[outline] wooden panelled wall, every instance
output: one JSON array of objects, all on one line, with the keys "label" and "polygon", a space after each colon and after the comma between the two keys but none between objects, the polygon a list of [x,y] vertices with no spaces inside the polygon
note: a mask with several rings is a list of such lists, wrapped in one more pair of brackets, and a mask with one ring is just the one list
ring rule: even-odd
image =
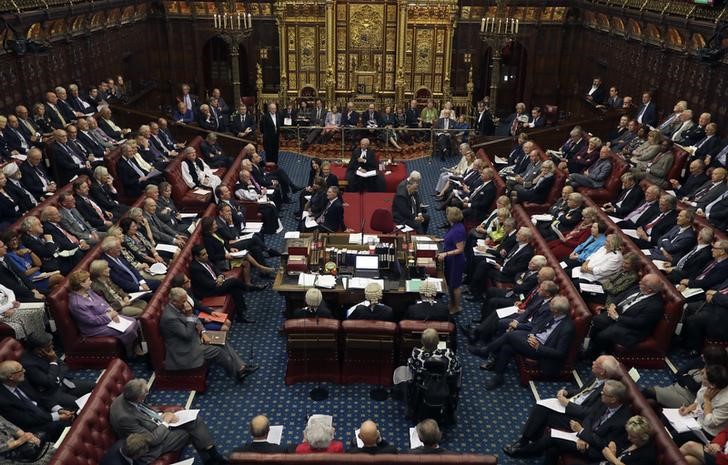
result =
[{"label": "wooden panelled wall", "polygon": [[53,42],[53,46],[49,51],[42,53],[29,53],[22,57],[7,53],[0,54],[0,113],[5,114],[14,111],[14,107],[20,103],[27,104],[43,101],[45,92],[59,85],[65,86],[75,81],[83,90],[96,84],[102,79],[120,74],[133,82],[148,79],[155,68],[150,46],[153,42],[154,30],[145,22],[135,23]]}]

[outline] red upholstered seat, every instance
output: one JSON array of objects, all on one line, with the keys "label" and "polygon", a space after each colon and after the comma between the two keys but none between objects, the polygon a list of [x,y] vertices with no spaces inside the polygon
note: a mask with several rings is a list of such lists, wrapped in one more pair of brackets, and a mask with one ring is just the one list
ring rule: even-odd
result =
[{"label": "red upholstered seat", "polygon": [[284,333],[287,338],[287,348],[288,360],[285,380],[286,384],[311,381],[339,383],[341,378],[341,371],[339,355],[339,340],[341,324],[338,320],[325,318],[313,319],[313,318],[287,320],[284,324]]},{"label": "red upholstered seat", "polygon": [[395,227],[393,219],[391,210],[388,210],[379,208],[374,211],[371,220],[371,228],[376,231],[384,234],[388,234],[394,231]]},{"label": "red upholstered seat", "polygon": [[268,454],[235,452],[230,455],[230,464],[235,465],[291,465],[296,464],[319,465],[369,465],[373,464],[400,465],[496,465],[498,456],[474,454],[383,454],[331,454],[325,453],[303,454]]},{"label": "red upholstered seat", "polygon": [[610,151],[610,157],[612,161],[612,170],[603,187],[599,188],[578,187],[578,192],[588,196],[596,203],[601,204],[608,202],[617,196],[621,186],[621,176],[629,169],[629,165],[620,157]]},{"label": "red upholstered seat", "polygon": [[24,349],[21,343],[12,337],[8,337],[0,341],[0,362],[11,360],[19,361]]},{"label": "red upholstered seat", "polygon": [[343,384],[354,383],[367,383],[391,386],[395,351],[394,342],[397,329],[396,323],[383,321],[365,320],[349,320],[342,323],[344,343],[341,378]]},{"label": "red upholstered seat", "polygon": [[421,336],[425,329],[430,328],[435,329],[438,333],[440,340],[451,346],[451,339],[455,337],[455,326],[452,322],[436,321],[406,320],[399,321],[399,345],[398,366],[405,365],[412,352],[412,349],[421,345]]}]

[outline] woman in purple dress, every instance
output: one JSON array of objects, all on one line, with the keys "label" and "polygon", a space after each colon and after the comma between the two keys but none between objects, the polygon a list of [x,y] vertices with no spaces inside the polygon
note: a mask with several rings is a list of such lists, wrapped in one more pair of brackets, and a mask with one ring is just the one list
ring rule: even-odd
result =
[{"label": "woman in purple dress", "polygon": [[461,289],[463,273],[465,268],[465,263],[464,248],[467,235],[466,230],[463,224],[463,215],[461,210],[456,207],[449,207],[446,211],[447,220],[452,225],[444,237],[444,243],[443,252],[437,255],[439,260],[444,260],[444,272],[446,281],[449,291],[449,310],[451,315],[458,314],[461,310]]},{"label": "woman in purple dress", "polygon": [[[81,336],[110,336],[117,337],[125,347],[128,357],[133,355],[138,331],[138,324],[135,319],[123,316],[114,311],[108,303],[100,296],[91,290],[91,280],[88,272],[81,270],[69,275],[69,285],[72,292],[69,293],[69,309],[76,322]],[[122,332],[107,326],[111,321],[119,322],[123,320],[127,320],[132,323]]]}]

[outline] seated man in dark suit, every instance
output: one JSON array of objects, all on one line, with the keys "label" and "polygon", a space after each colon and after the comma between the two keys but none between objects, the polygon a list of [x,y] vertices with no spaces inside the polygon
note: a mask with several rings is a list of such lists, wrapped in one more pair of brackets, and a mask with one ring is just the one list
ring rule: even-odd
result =
[{"label": "seated man in dark suit", "polygon": [[506,454],[512,457],[525,457],[534,454],[530,445],[544,436],[548,428],[569,431],[571,420],[582,421],[589,413],[590,409],[601,402],[601,392],[604,385],[607,380],[617,375],[619,370],[619,363],[613,356],[602,355],[593,362],[591,369],[593,377],[589,379],[581,386],[574,386],[560,389],[556,394],[556,398],[565,409],[564,413],[557,412],[537,403],[531,410],[518,440],[503,449]]},{"label": "seated man in dark suit", "polygon": [[247,106],[241,103],[239,106],[237,111],[231,114],[230,119],[230,123],[228,127],[228,131],[241,138],[246,138],[251,139],[255,138],[255,124],[253,120],[253,116],[247,112]]},{"label": "seated man in dark suit", "polygon": [[152,439],[151,433],[132,433],[127,438],[116,441],[100,460],[99,465],[140,465],[139,459],[148,453]]},{"label": "seated man in dark suit", "polygon": [[384,182],[379,173],[368,177],[361,177],[364,174],[378,169],[375,150],[371,148],[369,139],[363,138],[360,142],[360,147],[354,150],[348,165],[346,176],[348,183],[348,190],[354,192],[373,191],[371,192],[382,191],[380,184]]},{"label": "seated man in dark suit", "polygon": [[[689,303],[686,310],[683,329],[681,336],[684,347],[698,352],[705,344],[707,338],[712,340],[725,341],[728,337],[724,330],[724,323],[728,317],[728,279],[706,291],[704,301],[695,303]],[[698,305],[697,311],[692,311],[693,305]]]},{"label": "seated man in dark suit", "polygon": [[710,289],[723,281],[728,271],[728,240],[720,240],[713,243],[711,251],[712,253],[712,260],[705,265],[694,278],[690,277],[683,278],[676,288],[680,293],[686,288],[700,288],[704,290]]},{"label": "seated man in dark suit", "polygon": [[[58,209],[52,206],[48,206],[42,210],[40,219],[42,223],[44,235],[50,235],[53,241],[58,247],[58,254],[64,259],[60,261],[62,274],[64,274],[79,262],[90,247],[90,245],[69,232],[60,224],[61,216]],[[65,272],[63,268],[68,266],[72,267]],[[28,248],[34,249],[29,244]]]},{"label": "seated man in dark suit", "polygon": [[117,198],[117,191],[113,185],[113,179],[109,173],[107,168],[103,166],[99,166],[94,169],[93,176],[90,181],[90,185],[89,196],[105,211],[112,212],[115,219],[119,219],[127,211],[129,207],[119,202]]},{"label": "seated man in dark suit", "polygon": [[123,290],[128,293],[132,292],[147,291],[152,289],[156,289],[161,281],[153,280],[148,281],[144,280],[137,270],[121,255],[121,240],[114,236],[107,236],[101,243],[101,248],[103,252],[101,259],[108,261],[110,272],[110,279]]},{"label": "seated man in dark suit", "polygon": [[53,346],[53,342],[50,334],[43,333],[32,333],[27,337],[25,345],[26,350],[21,354],[21,362],[26,372],[25,376],[30,385],[41,395],[48,398],[53,404],[57,404],[69,410],[77,409],[76,399],[92,391],[95,385],[95,381],[68,378],[68,368],[63,361],[59,361]]},{"label": "seated man in dark suit", "polygon": [[0,403],[0,408],[3,417],[25,431],[44,434],[46,438],[54,441],[59,437],[65,427],[70,426],[75,414],[54,403],[52,397],[40,395],[27,381],[24,367],[17,361],[9,360],[0,363]]},{"label": "seated man in dark suit", "polygon": [[111,404],[109,415],[109,422],[117,436],[124,439],[134,433],[150,434],[152,438],[148,452],[138,460],[143,464],[149,464],[159,457],[168,452],[179,450],[189,443],[193,445],[200,456],[204,465],[222,465],[228,463],[217,450],[208,428],[201,416],[192,421],[173,428],[167,426],[162,422],[173,422],[177,416],[172,412],[157,412],[145,403],[148,394],[147,381],[143,379],[132,379],[124,385],[122,393]]},{"label": "seated man in dark suit", "polygon": [[116,125],[111,118],[111,109],[107,106],[103,106],[99,111],[99,118],[97,119],[98,125],[108,137],[118,141],[123,140],[121,139],[132,131],[128,128],[122,128]]},{"label": "seated man in dark suit", "polygon": [[649,248],[655,245],[660,237],[672,228],[676,224],[677,218],[676,205],[677,207],[677,197],[667,194],[663,194],[658,201],[658,213],[656,217],[646,224],[641,225],[636,228],[636,233],[639,238],[633,238],[633,242],[641,248]]},{"label": "seated man in dark suit", "polygon": [[22,174],[21,181],[27,190],[28,190],[40,201],[45,198],[46,194],[51,194],[56,192],[57,187],[55,181],[53,181],[43,165],[43,156],[41,150],[36,147],[32,147],[29,151],[26,160],[20,164],[20,170]]},{"label": "seated man in dark suit", "polygon": [[245,292],[249,289],[258,290],[265,288],[265,286],[252,285],[246,285],[243,281],[238,278],[227,278],[216,270],[214,265],[209,260],[206,249],[200,245],[195,245],[192,250],[193,259],[189,268],[189,275],[193,285],[193,292],[198,299],[202,299],[206,297],[220,295],[229,295],[234,299],[236,310],[236,321],[253,324],[255,321],[246,317],[247,306],[244,297]]},{"label": "seated man in dark suit", "polygon": [[328,188],[326,193],[327,203],[323,210],[316,218],[317,226],[309,229],[311,230],[316,228],[320,231],[325,232],[337,232],[345,230],[344,221],[344,209],[342,200],[339,197],[339,187],[333,186]]},{"label": "seated man in dark suit", "polygon": [[[526,270],[533,255],[533,250],[529,243],[532,237],[532,233],[530,229],[526,227],[520,227],[515,235],[516,242],[508,241],[509,248],[502,247],[496,258],[496,264],[491,264],[484,260],[477,265],[470,279],[469,291],[474,297],[478,298],[482,297],[483,289],[488,286],[488,278],[492,281],[507,282],[512,282],[517,274]],[[505,245],[506,238],[501,245]]]},{"label": "seated man in dark suit", "polygon": [[362,441],[363,446],[358,448],[356,440],[352,440],[352,446],[347,451],[347,453],[361,453],[373,455],[382,454],[397,454],[397,449],[386,441],[382,439],[376,423],[371,420],[366,420],[361,425],[358,434],[358,438]]},{"label": "seated man in dark suit", "polygon": [[241,233],[240,225],[235,223],[232,211],[232,207],[228,204],[221,204],[218,208],[218,215],[215,220],[217,224],[217,234],[226,242],[239,250],[248,250],[252,257],[259,263],[266,266],[266,260],[263,254],[266,251],[270,257],[278,256],[281,254],[274,249],[267,247],[260,234],[256,233],[247,239],[237,239],[245,234]]},{"label": "seated man in dark suit", "polygon": [[696,235],[692,225],[695,215],[691,210],[681,210],[677,215],[676,222],[674,226],[659,236],[654,236],[653,246],[650,250],[652,259],[661,259],[671,260],[676,256],[681,257],[689,251],[695,245],[696,239]]},{"label": "seated man in dark suit", "polygon": [[181,286],[170,289],[168,302],[160,318],[160,328],[165,346],[165,369],[170,370],[188,370],[201,367],[204,363],[219,365],[224,368],[228,375],[241,382],[251,373],[257,370],[257,366],[246,364],[232,347],[229,341],[222,345],[213,344],[200,319],[193,313],[193,309],[188,300],[187,292]]},{"label": "seated man in dark suit", "polygon": [[51,241],[52,237],[50,234],[44,234],[43,225],[37,217],[30,215],[23,218],[20,228],[22,233],[21,240],[23,245],[32,251],[41,261],[40,271],[44,272],[49,271],[60,271],[65,274],[72,269],[75,263],[67,257],[62,257],[58,256],[59,246]]},{"label": "seated man in dark suit", "polygon": [[249,422],[249,430],[253,440],[240,447],[234,449],[233,452],[275,453],[287,453],[288,451],[286,447],[281,445],[269,442],[267,440],[270,429],[270,424],[268,418],[264,415],[257,415]]},{"label": "seated man in dark suit", "polygon": [[555,172],[556,168],[552,160],[546,160],[541,163],[538,174],[531,181],[526,183],[522,186],[516,186],[514,189],[518,200],[522,202],[536,202],[543,201],[547,197],[549,192],[555,181]]},{"label": "seated man in dark suit", "polygon": [[617,226],[624,229],[635,229],[639,226],[644,226],[650,223],[660,214],[659,205],[659,198],[662,191],[657,185],[650,185],[646,190],[644,196],[644,201],[631,212],[626,215],[623,221],[618,222]]},{"label": "seated man in dark suit", "polygon": [[292,313],[292,318],[334,318],[333,314],[328,308],[320,290],[316,288],[309,288],[306,293],[304,299],[306,305],[304,307],[296,309]]},{"label": "seated man in dark suit", "polygon": [[689,174],[685,182],[682,185],[678,179],[670,179],[669,182],[676,195],[679,199],[683,199],[691,198],[697,190],[708,181],[708,177],[705,173],[705,163],[701,160],[697,159],[690,162],[689,167],[688,165]]},{"label": "seated man in dark suit", "polygon": [[369,283],[364,290],[365,300],[361,303],[353,306],[347,311],[346,319],[355,320],[369,320],[394,321],[394,314],[392,308],[384,304],[380,303],[383,295],[383,291],[380,285],[376,283]]},{"label": "seated man in dark suit", "polygon": [[392,203],[392,214],[395,225],[404,225],[408,226],[414,230],[416,234],[426,234],[429,223],[429,218],[422,206],[421,198],[419,192],[420,180],[409,176],[404,183],[400,183]]},{"label": "seated man in dark suit", "polygon": [[626,172],[621,176],[622,188],[620,195],[612,202],[605,203],[602,207],[603,210],[613,216],[623,218],[627,215],[632,212],[641,204],[644,199],[644,192],[631,172]]},{"label": "seated man in dark suit", "polygon": [[575,328],[569,314],[570,306],[568,299],[563,296],[557,296],[550,300],[549,306],[553,317],[547,320],[542,320],[529,331],[514,330],[505,334],[488,346],[495,354],[496,359],[493,367],[495,375],[486,385],[486,390],[492,390],[503,384],[504,380],[503,375],[512,358],[518,354],[528,358],[537,360],[542,371],[548,376],[552,376],[558,373],[562,366],[575,335]]},{"label": "seated man in dark suit", "polygon": [[448,305],[443,302],[436,302],[437,290],[435,283],[427,280],[421,282],[419,291],[420,295],[420,300],[409,306],[403,319],[430,321],[449,321],[449,312]]},{"label": "seated man in dark suit", "polygon": [[630,289],[617,296],[615,300],[618,304],[612,304],[592,319],[591,344],[587,352],[589,359],[604,353],[610,353],[617,343],[629,349],[633,347],[651,335],[655,327],[661,318],[663,313],[662,282],[656,274],[647,274],[641,279],[637,288]]},{"label": "seated man in dark suit", "polygon": [[114,214],[110,211],[105,210],[95,201],[89,196],[89,186],[88,181],[77,181],[73,182],[73,190],[76,208],[86,221],[94,228],[98,230],[105,231],[113,225]]},{"label": "seated man in dark suit", "polygon": [[207,164],[212,168],[228,168],[232,163],[232,158],[225,155],[218,143],[218,137],[216,133],[210,132],[205,139],[200,145],[200,149],[202,153],[202,157]]},{"label": "seated man in dark suit", "polygon": [[712,252],[711,247],[714,237],[714,232],[712,228],[702,228],[697,235],[697,244],[682,255],[676,255],[668,257],[663,253],[670,261],[670,264],[664,269],[670,282],[676,284],[686,277],[697,276],[700,272],[710,261]]},{"label": "seated man in dark suit", "polygon": [[467,220],[474,220],[478,222],[482,221],[487,215],[496,196],[496,187],[493,179],[495,176],[495,169],[488,167],[481,171],[480,176],[482,183],[469,193],[469,195],[463,199],[462,203],[463,215]]},{"label": "seated man in dark suit", "polygon": [[56,171],[58,175],[59,185],[65,185],[74,177],[81,174],[91,175],[92,164],[81,154],[76,152],[69,144],[68,135],[66,131],[62,129],[55,129],[53,133],[54,142],[51,146],[51,158],[56,167]]},{"label": "seated man in dark suit", "polygon": [[117,174],[127,196],[136,197],[141,195],[144,187],[158,176],[149,176],[151,173],[146,171],[135,161],[132,147],[128,144],[123,144],[120,146],[121,156],[117,161]]},{"label": "seated man in dark suit", "polygon": [[436,421],[432,419],[425,419],[417,424],[415,428],[419,439],[424,444],[409,451],[410,454],[436,454],[451,453],[438,445],[442,437],[442,434]]},{"label": "seated man in dark suit", "polygon": [[533,443],[527,446],[526,456],[545,454],[543,464],[548,465],[557,465],[559,456],[566,454],[577,457],[581,461],[596,463],[603,459],[602,450],[612,442],[623,445],[628,443],[625,426],[631,415],[631,410],[627,403],[628,397],[627,388],[622,382],[610,379],[605,381],[601,391],[601,400],[593,406],[583,420],[572,420],[566,430],[577,433],[577,442],[555,439],[548,435],[544,435]]}]

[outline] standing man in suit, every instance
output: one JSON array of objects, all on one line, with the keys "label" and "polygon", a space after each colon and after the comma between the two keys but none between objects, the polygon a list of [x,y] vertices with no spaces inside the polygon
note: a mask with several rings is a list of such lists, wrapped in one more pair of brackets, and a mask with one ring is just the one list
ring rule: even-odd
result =
[{"label": "standing man in suit", "polygon": [[267,162],[277,163],[278,161],[279,146],[280,140],[280,129],[284,122],[282,115],[278,114],[277,109],[277,104],[271,102],[268,106],[268,112],[263,115],[260,125],[263,138],[263,142],[265,154],[265,158]]},{"label": "standing man in suit", "polygon": [[522,331],[516,330],[508,332],[488,346],[496,355],[496,359],[494,367],[495,375],[486,385],[486,390],[492,390],[503,384],[504,380],[503,375],[512,358],[517,354],[523,355],[527,358],[538,360],[540,368],[549,376],[558,373],[567,355],[575,334],[575,327],[569,315],[570,307],[568,299],[563,296],[557,296],[550,300],[549,306],[552,316],[548,321],[540,322],[529,331]]},{"label": "standing man in suit", "polygon": [[222,465],[228,463],[217,450],[207,426],[201,417],[179,426],[171,428],[162,422],[172,422],[177,418],[173,412],[157,412],[144,403],[148,394],[147,383],[145,379],[132,379],[126,383],[121,394],[112,402],[109,413],[110,424],[117,436],[124,439],[134,433],[152,434],[149,451],[138,460],[143,464],[149,464],[165,453],[181,449],[191,442],[201,457],[204,465]]},{"label": "standing man in suit", "polygon": [[647,125],[653,127],[657,126],[657,112],[655,104],[652,101],[652,96],[650,92],[646,91],[642,93],[642,103],[637,112],[636,118],[637,122],[643,125]]},{"label": "standing man in suit", "polygon": [[199,97],[190,93],[191,88],[189,84],[183,83],[181,86],[181,95],[176,98],[177,102],[184,102],[187,106],[187,108],[192,110],[194,117],[197,118],[198,113],[200,105]]},{"label": "standing man in suit", "polygon": [[40,395],[26,380],[26,372],[21,363],[11,360],[0,363],[0,403],[0,409],[3,413],[3,417],[25,431],[35,433],[43,433],[47,439],[54,441],[58,439],[65,427],[70,426],[74,416],[74,412],[64,409],[59,405],[53,403],[50,397]]},{"label": "standing man in suit", "polygon": [[227,342],[223,345],[212,345],[211,340],[199,318],[194,314],[192,306],[188,301],[187,291],[180,287],[174,287],[169,292],[169,301],[165,307],[160,320],[160,328],[165,346],[165,369],[170,370],[188,370],[200,367],[206,362],[219,365],[224,368],[228,375],[242,382],[250,374],[257,370],[256,366],[246,364]]},{"label": "standing man in suit", "polygon": [[238,137],[243,138],[248,138],[250,139],[255,138],[255,124],[252,115],[247,112],[247,106],[241,103],[239,106],[237,111],[230,116],[230,120],[229,131]]},{"label": "standing man in suit", "polygon": [[663,313],[662,283],[656,274],[646,274],[640,281],[638,287],[627,290],[617,297],[616,304],[612,304],[604,311],[592,319],[591,344],[587,351],[589,358],[594,358],[603,353],[611,352],[617,342],[626,348],[631,348],[651,335]]},{"label": "standing man in suit", "polygon": [[591,372],[593,376],[580,387],[573,386],[560,389],[556,394],[556,398],[565,409],[565,413],[560,413],[538,404],[532,408],[518,440],[503,449],[505,453],[511,457],[525,457],[533,455],[530,445],[544,436],[546,428],[550,428],[569,431],[571,420],[581,421],[587,416],[591,408],[598,405],[601,401],[601,392],[607,380],[616,376],[619,371],[619,363],[613,356],[603,355],[592,362]]},{"label": "standing man in suit", "polygon": [[372,191],[375,192],[379,190],[379,174],[369,177],[362,177],[356,173],[365,173],[373,170],[377,170],[376,154],[374,149],[370,148],[370,142],[368,138],[362,138],[360,142],[360,147],[354,150],[348,165],[346,175],[348,183],[348,190],[354,192]]},{"label": "standing man in suit", "polygon": [[394,221],[396,225],[405,225],[414,229],[416,234],[426,234],[429,223],[429,217],[423,209],[419,191],[420,179],[410,176],[402,183],[398,187],[392,203],[392,213]]},{"label": "standing man in suit", "polygon": [[476,134],[482,136],[491,136],[495,134],[495,125],[493,121],[493,116],[490,110],[483,100],[477,102],[477,108],[474,119],[475,119]]},{"label": "standing man in suit", "polygon": [[440,160],[444,161],[446,157],[449,157],[452,151],[452,141],[454,132],[449,131],[455,128],[456,121],[450,117],[451,113],[450,109],[443,109],[443,117],[438,119],[435,123],[433,127],[435,131],[436,143],[436,154],[440,154]]},{"label": "standing man in suit", "polygon": [[595,77],[592,82],[592,86],[586,95],[586,99],[597,105],[603,104],[606,96],[601,77]]},{"label": "standing man in suit", "polygon": [[77,408],[76,399],[92,391],[95,385],[94,381],[68,378],[68,369],[64,362],[59,360],[53,346],[53,341],[49,333],[31,333],[26,340],[25,349],[21,356],[21,362],[25,370],[26,379],[38,393],[49,398],[51,402],[73,411]]},{"label": "standing man in suit", "polygon": [[275,453],[287,453],[288,451],[285,446],[268,442],[267,439],[270,429],[270,424],[268,418],[264,415],[257,415],[249,422],[249,430],[253,440],[240,447],[234,449],[233,452]]}]

